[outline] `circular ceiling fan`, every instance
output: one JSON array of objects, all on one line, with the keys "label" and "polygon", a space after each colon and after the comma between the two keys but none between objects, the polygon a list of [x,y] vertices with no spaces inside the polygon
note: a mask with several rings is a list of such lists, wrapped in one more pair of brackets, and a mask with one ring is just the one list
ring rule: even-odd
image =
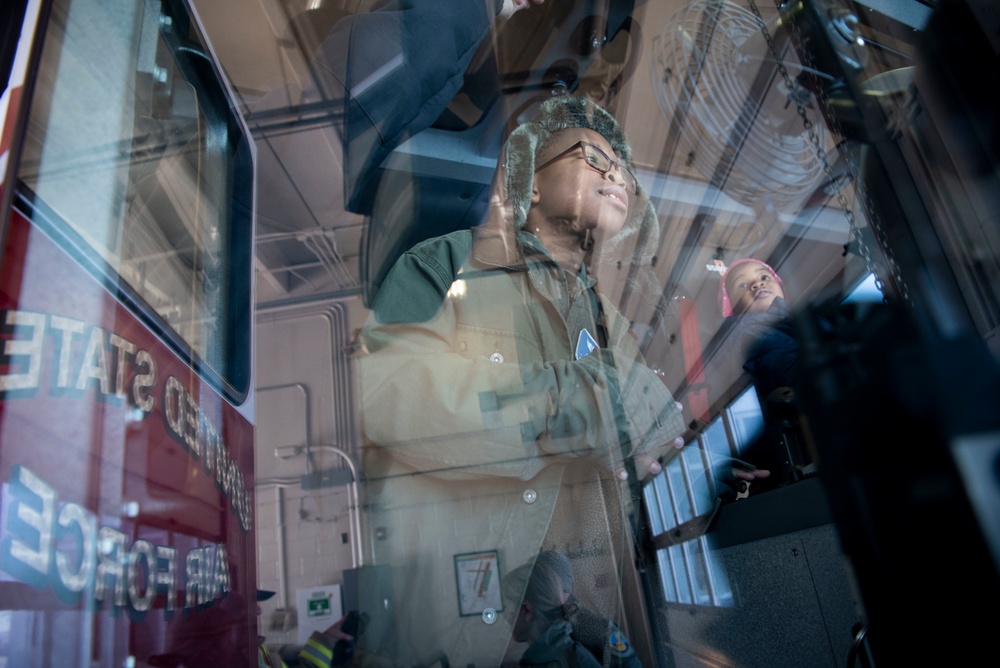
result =
[{"label": "circular ceiling fan", "polygon": [[[668,123],[676,124],[679,148],[689,164],[732,198],[759,211],[763,208],[779,209],[812,193],[824,175],[823,164],[796,105],[802,105],[819,145],[825,147],[826,133],[821,113],[807,87],[798,85],[797,76],[804,71],[782,30],[764,24],[750,11],[727,0],[694,0],[676,12],[664,24],[653,45],[653,82],[661,112]],[[761,30],[765,28],[781,42],[782,59],[796,89],[789,90]]]}]

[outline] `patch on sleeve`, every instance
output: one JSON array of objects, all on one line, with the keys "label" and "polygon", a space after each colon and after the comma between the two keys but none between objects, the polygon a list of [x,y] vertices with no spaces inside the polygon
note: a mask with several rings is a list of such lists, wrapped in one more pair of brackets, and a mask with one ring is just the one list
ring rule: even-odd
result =
[{"label": "patch on sleeve", "polygon": [[612,651],[621,654],[626,654],[632,649],[627,639],[621,631],[615,631],[608,635],[608,644]]}]

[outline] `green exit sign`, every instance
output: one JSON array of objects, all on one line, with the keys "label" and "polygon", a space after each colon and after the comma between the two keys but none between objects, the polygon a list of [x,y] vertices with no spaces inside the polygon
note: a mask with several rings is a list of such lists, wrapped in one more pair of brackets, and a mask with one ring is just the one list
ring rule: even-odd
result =
[{"label": "green exit sign", "polygon": [[307,616],[312,617],[327,616],[331,614],[330,607],[330,602],[329,598],[320,598],[316,599],[308,600],[308,607]]}]

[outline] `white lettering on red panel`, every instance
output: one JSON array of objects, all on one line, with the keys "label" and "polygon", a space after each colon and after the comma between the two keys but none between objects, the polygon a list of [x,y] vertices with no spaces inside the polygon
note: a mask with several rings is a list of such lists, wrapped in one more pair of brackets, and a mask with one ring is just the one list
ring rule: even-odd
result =
[{"label": "white lettering on red panel", "polygon": [[207,607],[229,593],[232,586],[225,543],[208,544],[190,549],[183,558],[183,568],[178,568],[181,560],[175,547],[154,544],[142,539],[131,541],[128,535],[112,527],[98,527],[95,515],[75,502],[60,503],[55,489],[27,467],[14,465],[4,501],[4,530],[0,545],[0,569],[39,590],[50,586],[62,602],[73,606],[87,593],[96,606],[127,611],[132,619],[141,619],[152,607],[157,596],[162,596],[164,610],[169,618],[181,600],[185,611]]},{"label": "white lettering on red panel", "polygon": [[31,396],[43,388],[42,370],[47,345],[51,346],[49,357],[54,365],[48,390],[55,395],[80,395],[92,389],[105,402],[128,402],[147,415],[159,405],[169,434],[214,481],[219,492],[226,498],[243,531],[249,531],[252,521],[253,505],[251,495],[239,466],[229,455],[229,449],[218,427],[202,409],[196,396],[177,377],[169,376],[164,380],[159,396],[156,395],[157,365],[151,354],[120,335],[72,318],[30,311],[9,309],[2,319],[13,336],[2,341],[0,348],[0,397]]}]

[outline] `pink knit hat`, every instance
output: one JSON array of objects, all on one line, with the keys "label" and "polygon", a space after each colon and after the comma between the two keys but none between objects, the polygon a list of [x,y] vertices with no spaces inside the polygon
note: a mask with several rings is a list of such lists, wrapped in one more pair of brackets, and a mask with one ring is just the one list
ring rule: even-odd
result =
[{"label": "pink knit hat", "polygon": [[733,262],[722,275],[719,288],[718,303],[723,316],[728,318],[734,314],[730,299],[726,289],[726,278],[729,272],[735,267],[742,264],[751,263],[756,263],[764,267],[773,275],[779,286],[784,289],[783,283],[781,279],[773,268],[764,262],[753,258],[745,258]]}]

